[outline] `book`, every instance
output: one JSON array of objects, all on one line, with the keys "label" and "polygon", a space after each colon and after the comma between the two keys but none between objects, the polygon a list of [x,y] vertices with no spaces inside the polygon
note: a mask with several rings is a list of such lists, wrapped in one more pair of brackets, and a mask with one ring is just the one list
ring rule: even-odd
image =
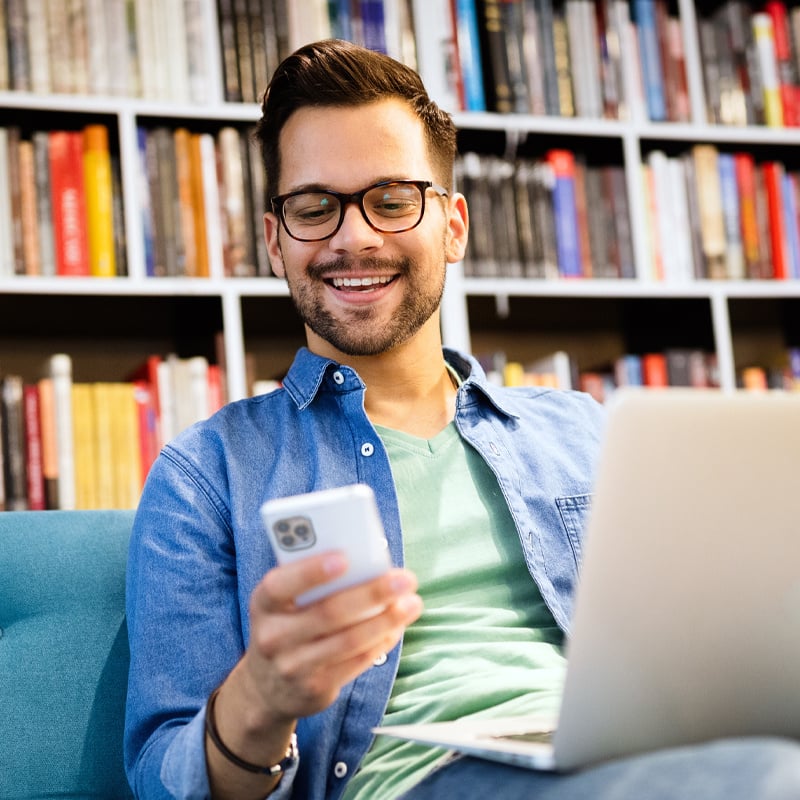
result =
[{"label": "book", "polygon": [[692,147],[695,175],[695,186],[697,197],[703,256],[705,265],[705,276],[714,279],[727,278],[725,227],[717,148],[712,145],[699,144]]},{"label": "book", "polygon": [[604,112],[601,88],[601,70],[599,46],[600,38],[597,27],[597,15],[594,0],[566,0],[565,7],[570,57],[573,76],[573,89],[576,115],[589,118],[601,118]]},{"label": "book", "polygon": [[[526,0],[526,5],[532,5],[535,10],[535,21],[537,25],[538,40],[541,44],[541,58],[543,77],[545,108],[545,114],[552,116],[557,116],[561,114],[561,109],[554,37],[554,16],[552,0]],[[524,18],[524,26],[533,23],[533,15],[526,14]]]},{"label": "book", "polygon": [[136,508],[142,486],[141,481],[142,468],[139,444],[138,417],[139,412],[135,395],[135,388],[131,383],[115,382],[110,384],[109,395],[113,410],[112,429],[112,446],[114,461],[114,508],[125,509]]},{"label": "book", "polygon": [[42,443],[42,471],[44,484],[46,509],[53,510],[59,508],[58,485],[59,470],[58,455],[58,445],[56,431],[56,415],[53,379],[49,376],[45,376],[36,383],[39,395],[41,437]]},{"label": "book", "polygon": [[50,131],[49,138],[50,172],[56,269],[58,276],[86,276],[90,274],[86,222],[83,155],[83,137],[79,131]]},{"label": "book", "polygon": [[461,79],[456,52],[456,30],[450,0],[413,0],[412,8],[417,44],[417,54],[418,70],[432,100],[444,110],[450,112],[462,110],[460,83]]},{"label": "book", "polygon": [[114,431],[115,419],[122,410],[116,408],[111,382],[96,382],[89,385],[92,393],[92,401],[94,412],[93,426],[96,469],[95,502],[98,508],[116,508],[115,484],[116,470],[116,455],[114,451]]},{"label": "book", "polygon": [[554,10],[552,21],[552,36],[554,51],[555,71],[558,90],[559,107],[558,114],[563,117],[571,117],[575,116],[574,98],[567,26],[563,13],[559,10]]},{"label": "book", "polygon": [[225,277],[250,277],[254,271],[248,261],[247,221],[246,217],[247,211],[245,193],[244,171],[247,165],[242,163],[242,153],[240,145],[240,132],[232,126],[224,126],[217,135],[217,148],[220,167],[220,206],[222,213],[223,258]]},{"label": "book", "polygon": [[643,385],[649,387],[665,387],[669,385],[669,376],[666,355],[661,352],[649,352],[642,355],[641,359],[642,371]]},{"label": "book", "polygon": [[26,20],[31,92],[39,94],[48,94],[51,90],[51,76],[47,29],[47,9],[46,0],[25,0]]},{"label": "book", "polygon": [[454,0],[455,10],[455,24],[457,48],[464,100],[464,111],[485,111],[487,107],[483,81],[483,56],[480,45],[478,16],[476,0]]},{"label": "book", "polygon": [[770,127],[782,127],[784,122],[776,53],[775,48],[775,36],[772,18],[768,13],[754,13],[751,18],[751,22],[756,49],[757,60],[762,90],[762,99],[764,112],[764,123]]},{"label": "book", "polygon": [[23,388],[23,399],[25,442],[25,468],[27,480],[27,501],[29,510],[43,510],[47,507],[46,502],[44,479],[41,427],[41,415],[38,383],[24,383]]},{"label": "book", "polygon": [[98,470],[95,422],[98,417],[95,411],[94,388],[91,383],[73,383],[72,390],[73,425],[75,463],[75,508],[80,509],[111,508],[103,505],[99,498],[98,489],[101,478]]},{"label": "book", "polygon": [[726,273],[729,279],[740,280],[745,278],[745,265],[742,232],[740,221],[740,197],[737,181],[734,154],[721,152],[718,155],[718,166],[720,181],[720,190],[726,246]]},{"label": "book", "polygon": [[656,20],[656,0],[632,0],[633,16],[637,32],[648,118],[652,121],[666,121],[667,115],[663,71]]},{"label": "book", "polygon": [[35,166],[37,227],[39,240],[40,274],[53,277],[56,273],[56,264],[51,193],[48,133],[43,131],[35,131],[32,136]]},{"label": "book", "polygon": [[19,126],[13,125],[7,129],[7,169],[10,198],[11,224],[11,238],[13,249],[13,267],[12,274],[25,275],[24,237],[22,219],[22,196],[20,162],[19,154],[21,139],[21,130]]},{"label": "book", "polygon": [[0,126],[0,275],[5,277],[13,275],[15,269],[12,225],[12,203],[9,176],[8,145],[8,129]]},{"label": "book", "polygon": [[9,78],[9,89],[26,92],[31,90],[30,59],[27,33],[25,0],[6,0],[6,25],[7,47]]},{"label": "book", "polygon": [[759,239],[759,229],[757,212],[758,194],[757,196],[755,158],[751,153],[739,151],[733,154],[735,176],[737,192],[739,200],[739,227],[741,235],[745,277],[758,278],[761,273],[761,249]]},{"label": "book", "polygon": [[787,7],[782,0],[767,0],[764,4],[764,12],[769,15],[772,20],[773,44],[777,72],[778,86],[784,126],[797,127],[800,123],[800,107],[798,103],[798,78],[795,61],[792,53],[791,36]]},{"label": "book", "polygon": [[58,508],[64,510],[75,509],[75,488],[72,405],[72,360],[69,355],[61,353],[50,356],[45,364],[45,373],[52,378],[53,404],[55,419],[55,434],[57,451],[58,475]]},{"label": "book", "polygon": [[137,425],[139,440],[140,486],[144,485],[147,475],[160,450],[157,409],[155,403],[155,395],[156,387],[146,380],[137,380],[132,383],[134,400],[137,408]]},{"label": "book", "polygon": [[194,205],[197,194],[196,189],[193,185],[192,146],[192,135],[187,128],[180,126],[173,131],[177,190],[176,196],[177,204],[177,214],[180,220],[181,238],[183,245],[183,270],[181,274],[193,278],[199,274],[197,235],[195,228],[197,217],[195,213]]},{"label": "book", "polygon": [[117,274],[115,246],[112,168],[108,140],[108,131],[105,125],[93,124],[85,127],[83,133],[83,155],[85,202],[88,238],[89,273],[95,277],[113,277]]},{"label": "book", "polygon": [[790,259],[789,246],[784,205],[783,186],[785,167],[781,162],[771,160],[763,162],[761,169],[764,179],[769,225],[770,247],[772,270],[769,277],[781,280],[786,279],[790,273]]},{"label": "book", "polygon": [[571,151],[560,149],[551,149],[546,154],[546,159],[553,171],[554,180],[553,193],[553,210],[555,225],[557,255],[559,274],[563,277],[582,277],[581,251],[575,192],[575,156]]},{"label": "book", "polygon": [[2,451],[5,509],[12,511],[23,511],[28,509],[28,493],[25,448],[25,421],[23,401],[23,378],[19,375],[9,374],[4,376],[0,382],[0,411],[2,415]]},{"label": "book", "polygon": [[37,201],[37,193],[35,155],[34,143],[29,140],[20,140],[18,148],[19,170],[19,212],[21,224],[24,271],[26,275],[41,275],[41,255]]},{"label": "book", "polygon": [[481,47],[486,56],[485,68],[486,72],[485,84],[487,95],[487,108],[498,113],[510,113],[518,110],[515,106],[515,98],[512,80],[504,12],[504,3],[499,0],[484,0],[481,5]]},{"label": "book", "polygon": [[236,40],[236,21],[234,13],[234,0],[217,0],[218,33],[220,40],[220,50],[222,57],[222,63],[224,96],[225,102],[241,102],[243,98],[239,69],[239,61]]}]

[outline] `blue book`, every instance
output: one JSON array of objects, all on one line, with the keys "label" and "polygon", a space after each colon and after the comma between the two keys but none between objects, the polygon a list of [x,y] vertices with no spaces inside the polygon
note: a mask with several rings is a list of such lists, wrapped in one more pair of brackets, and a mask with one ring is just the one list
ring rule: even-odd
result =
[{"label": "blue book", "polygon": [[664,80],[656,22],[655,0],[634,0],[633,9],[640,51],[642,79],[645,95],[648,116],[651,121],[663,121],[667,120]]},{"label": "blue book", "polygon": [[798,229],[798,204],[792,177],[789,173],[785,173],[782,178],[782,190],[785,228],[788,244],[789,262],[787,266],[787,278],[791,279],[800,277],[800,233]]},{"label": "blue book", "polygon": [[364,44],[366,48],[386,54],[387,50],[385,30],[385,18],[383,0],[361,0],[360,7]]},{"label": "blue book", "polygon": [[486,111],[486,104],[483,77],[483,69],[479,38],[478,16],[475,0],[456,0],[456,33],[460,66],[461,70],[464,91],[465,111]]},{"label": "blue book", "polygon": [[720,182],[720,189],[726,245],[726,269],[728,278],[736,280],[745,280],[745,264],[740,222],[740,201],[734,156],[730,153],[720,152],[717,158],[717,166]]},{"label": "blue book", "polygon": [[137,129],[137,139],[139,158],[139,194],[141,206],[141,212],[145,265],[145,274],[149,277],[153,277],[155,272],[154,229],[153,214],[148,175],[147,142],[148,130],[140,125]]},{"label": "blue book", "polygon": [[552,196],[554,217],[556,232],[556,248],[559,273],[562,277],[582,277],[583,273],[580,245],[576,198],[574,153],[564,150],[550,150],[547,155],[547,160],[553,169],[554,183]]},{"label": "blue book", "polygon": [[331,27],[331,34],[332,38],[352,41],[353,36],[352,32],[351,9],[351,4],[350,0],[329,0],[328,5],[328,14]]}]

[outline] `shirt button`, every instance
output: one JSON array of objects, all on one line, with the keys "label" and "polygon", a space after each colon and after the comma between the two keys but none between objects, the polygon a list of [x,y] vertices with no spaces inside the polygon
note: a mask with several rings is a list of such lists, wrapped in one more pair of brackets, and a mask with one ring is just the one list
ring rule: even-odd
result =
[{"label": "shirt button", "polygon": [[341,371],[336,370],[332,375],[334,382],[338,385],[343,384],[345,380],[344,376]]},{"label": "shirt button", "polygon": [[372,443],[367,442],[361,445],[361,454],[366,457],[371,456],[374,452],[374,447]]},{"label": "shirt button", "polygon": [[334,775],[338,778],[344,778],[348,772],[348,768],[345,762],[339,762],[335,763],[334,770]]},{"label": "shirt button", "polygon": [[388,658],[387,654],[384,653],[377,657],[373,662],[373,666],[381,666],[387,662]]}]

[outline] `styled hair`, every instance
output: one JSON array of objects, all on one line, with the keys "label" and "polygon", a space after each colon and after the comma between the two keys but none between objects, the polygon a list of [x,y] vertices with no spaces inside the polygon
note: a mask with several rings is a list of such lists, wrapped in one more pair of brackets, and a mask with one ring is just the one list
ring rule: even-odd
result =
[{"label": "styled hair", "polygon": [[397,98],[405,102],[423,123],[428,151],[436,174],[434,179],[450,190],[452,186],[452,173],[456,150],[456,130],[451,118],[430,99],[419,75],[412,69],[388,56],[342,40],[330,39],[305,45],[283,60],[276,70],[263,97],[261,118],[257,126],[255,135],[259,143],[266,176],[267,197],[276,196],[280,172],[279,138],[284,125],[294,112],[305,107],[355,107],[386,99]]}]

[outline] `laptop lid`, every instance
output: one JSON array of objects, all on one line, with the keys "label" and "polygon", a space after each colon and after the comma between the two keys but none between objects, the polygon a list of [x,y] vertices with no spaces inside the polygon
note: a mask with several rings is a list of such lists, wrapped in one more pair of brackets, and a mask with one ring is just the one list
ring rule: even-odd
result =
[{"label": "laptop lid", "polygon": [[800,736],[800,396],[671,389],[657,390],[620,390],[609,403],[607,428],[599,463],[568,655],[568,669],[560,716],[552,749],[535,734],[546,726],[539,720],[469,720],[385,729],[379,731],[530,767],[568,769],[638,752],[726,736],[765,734]]}]

